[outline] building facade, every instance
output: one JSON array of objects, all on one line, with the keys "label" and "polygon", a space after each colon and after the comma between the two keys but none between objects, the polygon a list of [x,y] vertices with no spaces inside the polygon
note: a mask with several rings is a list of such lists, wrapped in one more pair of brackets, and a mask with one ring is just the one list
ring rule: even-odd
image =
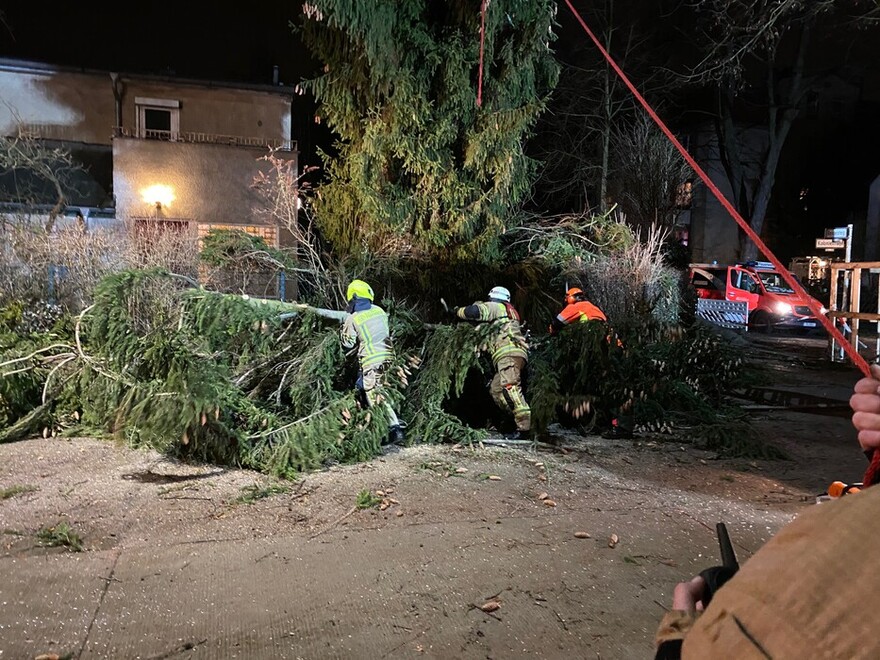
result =
[{"label": "building facade", "polygon": [[[67,68],[14,60],[0,60],[0,135],[23,136],[68,151],[81,168],[68,194],[62,216],[82,215],[88,227],[96,222],[184,223],[198,228],[200,233],[211,227],[233,227],[260,234],[275,246],[282,240],[281,231],[259,214],[260,200],[252,185],[256,177],[270,168],[265,157],[271,153],[296,165],[298,153],[291,134],[293,88],[273,85],[247,85]],[[54,199],[16,196],[16,183],[8,172],[0,193],[7,210],[28,204],[32,213],[49,212]]]}]

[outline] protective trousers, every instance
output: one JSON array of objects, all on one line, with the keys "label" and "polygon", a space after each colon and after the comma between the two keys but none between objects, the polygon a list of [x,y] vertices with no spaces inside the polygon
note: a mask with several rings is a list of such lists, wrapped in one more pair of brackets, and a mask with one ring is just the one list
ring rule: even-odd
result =
[{"label": "protective trousers", "polygon": [[399,426],[400,422],[387,397],[384,392],[385,378],[385,363],[363,369],[359,378],[359,384],[365,395],[368,403],[371,407],[379,405],[383,405],[387,410],[389,422],[389,428],[393,428]]},{"label": "protective trousers", "polygon": [[496,373],[490,384],[490,393],[493,399],[499,407],[512,413],[518,431],[530,431],[531,415],[530,409],[524,397],[521,385],[521,374],[526,365],[526,360],[518,356],[505,356],[499,358],[495,364],[496,368]]}]

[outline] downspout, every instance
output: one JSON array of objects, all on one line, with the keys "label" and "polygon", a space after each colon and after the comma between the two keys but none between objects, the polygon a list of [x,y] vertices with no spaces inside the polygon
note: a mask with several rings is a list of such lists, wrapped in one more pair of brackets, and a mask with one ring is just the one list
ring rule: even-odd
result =
[{"label": "downspout", "polygon": [[124,93],[124,83],[119,79],[119,74],[115,72],[111,72],[110,75],[115,104],[115,120],[114,133],[123,126],[122,119],[122,100]]}]

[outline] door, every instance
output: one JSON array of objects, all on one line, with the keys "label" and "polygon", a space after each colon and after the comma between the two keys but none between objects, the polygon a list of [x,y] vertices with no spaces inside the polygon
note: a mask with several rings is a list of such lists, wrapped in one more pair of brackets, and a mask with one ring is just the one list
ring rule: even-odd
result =
[{"label": "door", "polygon": [[739,267],[731,267],[728,271],[728,283],[726,291],[726,300],[734,302],[747,302],[749,311],[754,311],[758,306],[760,292],[762,291],[761,285],[756,276],[752,273]]}]

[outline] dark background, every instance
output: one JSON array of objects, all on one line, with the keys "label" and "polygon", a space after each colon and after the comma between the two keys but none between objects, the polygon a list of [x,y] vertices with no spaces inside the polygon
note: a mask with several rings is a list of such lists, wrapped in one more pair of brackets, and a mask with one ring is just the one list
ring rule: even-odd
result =
[{"label": "dark background", "polygon": [[271,84],[272,66],[279,65],[282,82],[295,84],[314,64],[299,45],[287,24],[298,15],[301,5],[297,2],[239,2],[202,4],[180,1],[172,4],[147,2],[132,7],[75,3],[41,3],[19,0],[0,8],[3,24],[0,28],[0,56],[37,60],[57,64],[116,71],[174,75],[185,77]]}]

